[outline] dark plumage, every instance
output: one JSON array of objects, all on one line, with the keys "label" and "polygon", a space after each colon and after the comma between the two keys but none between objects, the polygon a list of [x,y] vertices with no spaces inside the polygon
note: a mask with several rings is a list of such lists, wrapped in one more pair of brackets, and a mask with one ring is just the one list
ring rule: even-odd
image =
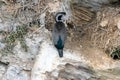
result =
[{"label": "dark plumage", "polygon": [[56,14],[55,19],[56,22],[53,29],[52,34],[53,41],[54,45],[57,49],[60,57],[63,57],[63,50],[66,37],[66,31],[65,24],[63,22],[62,17],[63,17],[67,14],[64,12],[60,12]]}]

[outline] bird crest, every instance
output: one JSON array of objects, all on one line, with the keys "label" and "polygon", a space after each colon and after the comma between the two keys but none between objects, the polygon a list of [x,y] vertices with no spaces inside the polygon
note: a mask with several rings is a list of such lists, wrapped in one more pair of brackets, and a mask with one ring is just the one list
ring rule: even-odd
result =
[{"label": "bird crest", "polygon": [[64,22],[66,13],[64,12],[58,12],[55,17],[55,21],[58,22]]}]

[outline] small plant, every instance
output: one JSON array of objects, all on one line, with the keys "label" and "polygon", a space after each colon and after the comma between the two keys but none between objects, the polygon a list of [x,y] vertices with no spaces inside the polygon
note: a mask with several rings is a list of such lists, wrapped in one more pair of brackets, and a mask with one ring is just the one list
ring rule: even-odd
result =
[{"label": "small plant", "polygon": [[26,44],[24,39],[22,38],[18,41],[20,41],[21,46],[24,50],[26,53],[28,50],[28,46]]},{"label": "small plant", "polygon": [[6,43],[7,43],[7,45],[5,49],[7,50],[5,51],[12,51],[12,49],[13,49],[15,45],[15,41],[17,40],[20,41],[21,46],[26,52],[27,50],[27,46],[24,39],[24,35],[28,34],[27,33],[27,28],[24,24],[23,26],[18,26],[16,27],[16,31],[12,31],[9,33],[7,35],[4,39],[3,42]]},{"label": "small plant", "polygon": [[110,55],[112,58],[116,60],[116,59],[120,59],[120,46],[117,46],[119,47],[114,48],[111,54]]}]

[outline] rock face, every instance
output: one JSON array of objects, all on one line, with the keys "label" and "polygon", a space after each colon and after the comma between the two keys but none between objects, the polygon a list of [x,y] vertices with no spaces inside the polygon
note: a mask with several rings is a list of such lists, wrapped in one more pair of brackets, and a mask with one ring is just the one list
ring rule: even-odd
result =
[{"label": "rock face", "polygon": [[[120,58],[119,50],[118,45],[119,47],[119,28],[120,24],[119,7],[115,4],[119,4],[119,0],[62,0],[30,0],[32,1],[25,0],[1,0],[0,3],[0,80],[120,80],[120,62],[116,60],[116,61],[112,59],[109,55],[118,59]],[[67,31],[68,35],[67,36],[67,40],[65,44],[64,53],[64,57],[60,59],[56,49],[53,45],[51,38],[51,32],[54,22],[53,15],[59,11],[65,11],[67,14],[66,19]],[[111,52],[113,46],[117,47],[116,51],[110,54],[106,54],[105,51]]]},{"label": "rock face", "polygon": [[3,79],[1,80],[29,80],[28,74],[26,72],[22,71],[22,67],[21,69],[20,67],[16,65],[11,65],[13,66],[8,67],[7,71],[3,77]]}]

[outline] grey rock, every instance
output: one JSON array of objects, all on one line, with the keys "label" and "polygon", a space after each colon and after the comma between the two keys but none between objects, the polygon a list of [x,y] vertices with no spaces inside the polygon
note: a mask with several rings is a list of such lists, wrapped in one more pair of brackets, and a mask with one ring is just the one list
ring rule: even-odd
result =
[{"label": "grey rock", "polygon": [[1,79],[6,71],[6,66],[2,64],[0,64],[0,79]]},{"label": "grey rock", "polygon": [[23,72],[21,68],[20,67],[16,65],[13,65],[8,68],[6,73],[5,74],[3,79],[1,80],[28,80],[28,76],[27,73]]}]

